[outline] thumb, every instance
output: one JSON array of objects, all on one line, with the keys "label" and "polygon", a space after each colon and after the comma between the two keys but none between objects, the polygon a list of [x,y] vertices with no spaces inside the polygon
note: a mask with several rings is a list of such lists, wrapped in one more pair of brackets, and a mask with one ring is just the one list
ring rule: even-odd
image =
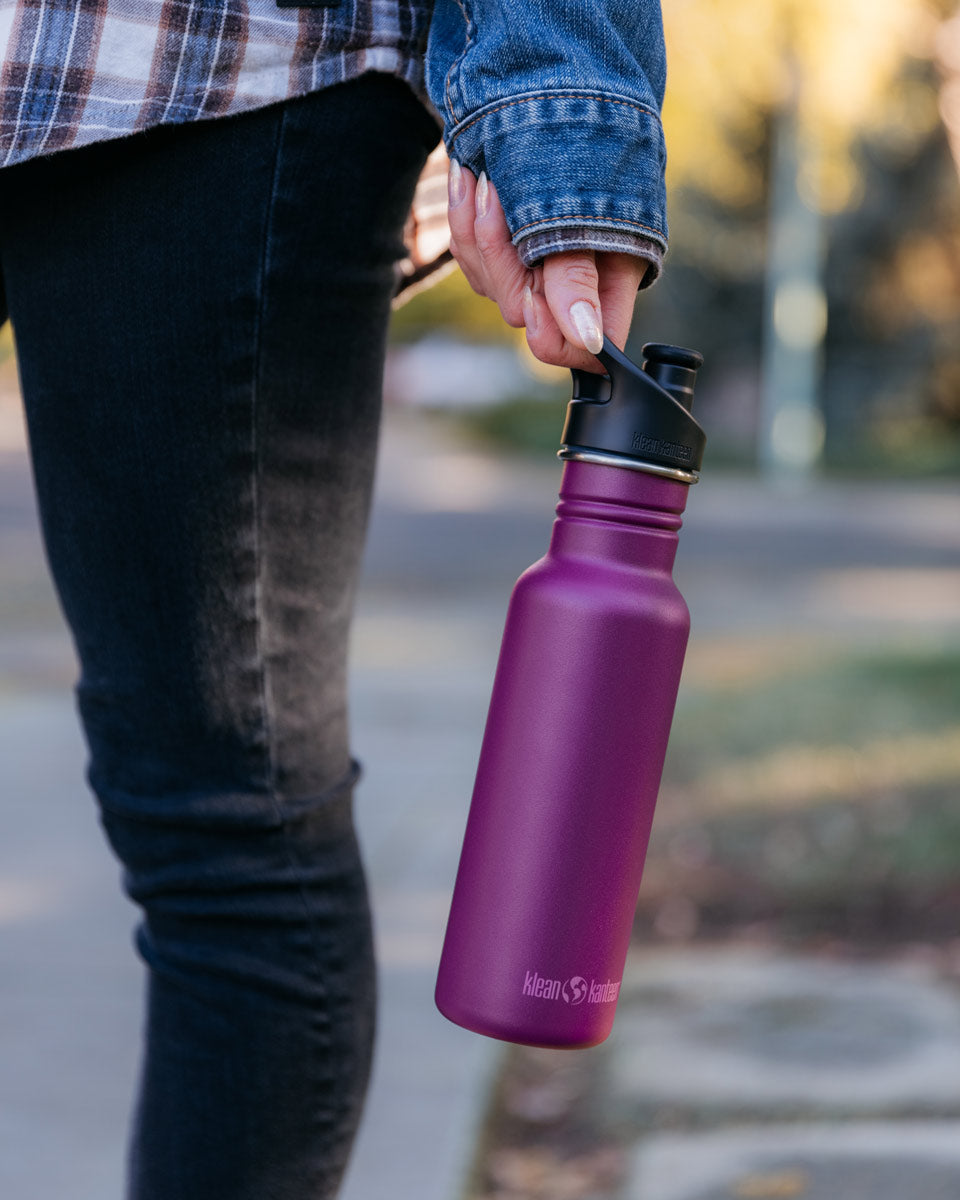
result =
[{"label": "thumb", "polygon": [[543,293],[548,306],[566,341],[573,346],[595,354],[602,349],[603,324],[599,295],[599,278],[595,253],[589,250],[562,252],[548,256],[543,263]]}]

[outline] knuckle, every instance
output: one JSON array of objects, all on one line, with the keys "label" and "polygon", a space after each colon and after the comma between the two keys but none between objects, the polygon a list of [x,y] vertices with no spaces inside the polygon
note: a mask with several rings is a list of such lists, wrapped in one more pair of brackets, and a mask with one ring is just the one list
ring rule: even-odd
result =
[{"label": "knuckle", "polygon": [[488,257],[496,256],[503,242],[495,231],[489,229],[478,223],[474,235],[477,248],[481,255]]},{"label": "knuckle", "polygon": [[596,292],[599,286],[599,276],[594,259],[579,257],[564,260],[561,255],[552,260],[548,259],[544,264],[545,287],[558,283],[564,286],[571,286]]},{"label": "knuckle", "polygon": [[564,273],[565,279],[572,284],[593,290],[597,290],[599,280],[595,266],[588,263],[575,263],[568,265]]},{"label": "knuckle", "polygon": [[462,244],[471,242],[473,238],[473,222],[468,218],[465,220],[457,214],[452,212],[448,214],[448,224],[452,238]]}]

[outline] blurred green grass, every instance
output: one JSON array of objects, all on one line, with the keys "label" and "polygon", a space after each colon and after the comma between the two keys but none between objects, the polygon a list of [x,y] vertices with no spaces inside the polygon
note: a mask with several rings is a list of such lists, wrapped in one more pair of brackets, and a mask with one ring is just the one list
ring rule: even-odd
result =
[{"label": "blurred green grass", "polygon": [[458,423],[461,431],[484,446],[498,452],[515,452],[546,458],[555,453],[561,444],[567,404],[570,398],[569,383],[564,383],[535,395],[517,396],[502,404],[458,414]]},{"label": "blurred green grass", "polygon": [[866,941],[960,938],[960,645],[882,646],[848,653],[827,641],[793,644],[707,644],[694,652],[677,711],[641,896],[637,934],[670,941],[735,932],[749,926],[783,937],[857,938]]},{"label": "blurred green grass", "polygon": [[679,700],[669,755],[669,779],[691,782],[721,761],[741,759],[791,744],[811,749],[871,743],[882,737],[899,737],[914,730],[928,732],[960,728],[960,645],[845,652],[832,641],[811,642],[756,642],[747,650],[731,642],[724,661],[723,646],[698,661],[695,644]]}]

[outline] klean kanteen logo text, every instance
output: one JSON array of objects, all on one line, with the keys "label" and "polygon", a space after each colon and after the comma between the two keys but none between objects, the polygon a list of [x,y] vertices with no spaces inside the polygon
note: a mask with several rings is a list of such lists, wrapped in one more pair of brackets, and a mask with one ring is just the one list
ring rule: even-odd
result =
[{"label": "klean kanteen logo text", "polygon": [[522,990],[523,995],[549,1000],[562,1000],[571,1005],[583,1003],[610,1003],[618,998],[620,982],[608,980],[604,982],[588,980],[581,976],[574,976],[566,980],[554,979],[542,976],[535,971],[526,971]]},{"label": "klean kanteen logo text", "polygon": [[633,435],[631,445],[633,450],[681,459],[683,461],[691,461],[693,453],[692,447],[636,432]]}]

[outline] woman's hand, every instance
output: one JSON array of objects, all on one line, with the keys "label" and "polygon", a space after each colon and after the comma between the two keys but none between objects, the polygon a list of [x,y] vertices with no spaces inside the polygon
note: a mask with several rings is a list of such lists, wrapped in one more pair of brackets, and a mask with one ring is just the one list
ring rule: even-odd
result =
[{"label": "woman's hand", "polygon": [[474,291],[497,302],[505,321],[513,327],[525,326],[528,345],[535,356],[547,364],[598,371],[599,365],[593,354],[600,350],[604,331],[618,347],[625,345],[638,289],[647,267],[645,260],[631,254],[572,251],[551,254],[532,270],[524,267],[513,244],[496,191],[483,173],[477,181],[472,173],[451,160],[449,180],[449,221],[453,254]]}]

